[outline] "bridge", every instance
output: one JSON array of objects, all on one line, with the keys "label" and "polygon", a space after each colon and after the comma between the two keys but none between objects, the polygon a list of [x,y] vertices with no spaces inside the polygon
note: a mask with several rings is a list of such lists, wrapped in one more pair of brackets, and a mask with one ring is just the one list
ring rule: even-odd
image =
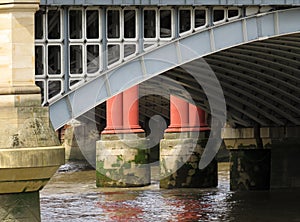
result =
[{"label": "bridge", "polygon": [[[297,35],[292,35],[300,29],[296,21],[298,8],[279,10],[281,6],[272,7],[268,6],[258,7],[253,6],[205,7],[180,5],[180,6],[163,6],[154,8],[133,6],[108,8],[104,6],[79,8],[70,7],[56,8],[52,5],[40,9],[37,13],[36,23],[41,25],[36,32],[36,82],[42,89],[43,95],[43,104],[49,104],[50,108],[51,120],[56,130],[73,118],[76,118],[125,89],[164,73],[174,76],[179,72],[177,67],[203,57],[216,74],[221,83],[223,89],[230,99],[226,99],[232,124],[247,126],[257,123],[262,126],[294,124],[298,125],[297,114],[298,109],[291,103],[298,102],[297,93],[292,92],[292,97],[288,96],[286,92],[287,83],[280,84],[288,73],[293,79],[298,68],[289,64],[295,64],[296,57],[289,58],[289,47],[297,47],[291,42],[296,42]],[[235,64],[234,70],[244,69],[242,73],[232,72],[231,78],[223,78],[229,74],[223,63]],[[250,75],[242,75],[253,71],[252,67],[256,67],[255,71],[262,70],[251,74],[254,79],[243,80]],[[116,33],[110,33],[107,23],[113,23]],[[246,89],[244,80],[253,82],[250,89]],[[262,79],[267,78],[275,84],[263,84]],[[203,96],[199,87],[194,90],[194,94]],[[279,91],[286,96],[280,98],[274,93]],[[282,108],[274,104],[289,108],[291,112],[287,112]],[[270,78],[270,73],[276,73],[278,78]],[[257,105],[246,103],[250,100],[254,100]],[[78,21],[78,25],[73,24],[68,20]],[[53,32],[60,32],[57,36],[53,38]],[[226,89],[240,93],[227,93]],[[201,104],[203,109],[210,110],[207,106]],[[251,90],[260,93],[254,96]],[[271,65],[281,60],[275,67]],[[297,91],[297,85],[291,87]],[[285,45],[290,46],[283,48],[279,45]],[[293,101],[286,101],[287,96]],[[270,110],[277,113],[270,115]],[[184,84],[177,80],[178,85]],[[48,32],[48,37],[42,34]],[[286,70],[284,73],[277,70]],[[240,82],[236,77],[242,78]]]},{"label": "bridge", "polygon": [[[15,216],[11,210],[16,199],[24,203],[24,210],[29,206],[38,210],[27,217],[39,220],[38,193],[64,159],[63,151],[49,123],[49,117],[56,131],[74,119],[84,122],[96,124],[102,138],[97,138],[96,152],[97,186],[143,186],[150,183],[149,148],[160,146],[161,184],[162,188],[187,187],[212,187],[217,185],[215,156],[223,140],[231,155],[231,190],[252,190],[300,187],[300,174],[295,171],[299,165],[296,157],[298,153],[300,93],[299,79],[300,1],[296,0],[178,0],[174,1],[160,0],[114,0],[102,2],[91,0],[44,0],[25,3],[15,1],[1,0],[0,5],[0,34],[0,56],[4,57],[0,70],[8,75],[1,76],[1,118],[3,122],[0,153],[2,175],[0,179],[1,195],[4,205],[0,207],[9,213],[0,214],[0,219],[8,220]],[[29,170],[35,173],[17,177],[13,176]],[[40,87],[43,99],[39,100],[39,90],[33,83]],[[19,120],[18,125],[12,120],[8,121],[7,117]],[[20,30],[27,35],[20,38]]]},{"label": "bridge", "polygon": [[[220,2],[214,6],[204,2],[198,3],[158,4],[150,2],[142,6],[137,3],[114,5],[114,7],[105,5],[80,7],[68,6],[46,6],[37,13],[37,23],[45,23],[37,33],[48,33],[48,37],[44,35],[36,38],[36,51],[40,58],[37,62],[37,68],[36,80],[43,90],[44,103],[49,105],[52,124],[58,129],[73,119],[78,118],[84,122],[95,121],[97,125],[107,121],[116,122],[108,127],[111,131],[103,130],[104,134],[115,133],[120,129],[139,128],[139,124],[145,127],[152,116],[161,115],[169,124],[189,125],[188,121],[181,119],[181,123],[172,123],[172,118],[168,111],[170,103],[185,108],[187,104],[171,100],[168,104],[170,94],[198,106],[212,117],[209,121],[221,125],[225,124],[231,128],[238,128],[238,133],[224,128],[223,136],[229,147],[235,147],[238,142],[246,146],[267,146],[274,129],[279,130],[284,138],[288,127],[299,127],[299,86],[297,52],[300,26],[297,21],[300,12],[297,6],[279,2],[260,5],[249,2],[242,4]],[[126,96],[127,100],[134,100],[139,97],[140,114],[129,114],[136,117],[135,122],[126,126],[126,121],[132,121],[124,109],[131,102],[119,106],[115,111],[111,106],[106,108],[106,113],[117,112],[111,116],[105,116],[105,106],[101,105],[105,101],[119,95],[138,84],[140,94]],[[54,29],[50,29],[46,27],[60,27],[60,34],[55,38],[49,37]],[[210,161],[217,151],[214,147],[208,155]],[[252,140],[239,138],[241,133],[250,136]],[[182,119],[187,111],[177,109]],[[123,118],[115,117],[119,111],[123,109]],[[80,29],[74,27],[73,21],[79,21]],[[149,102],[149,94],[153,100]],[[206,124],[204,119],[201,126]]]}]

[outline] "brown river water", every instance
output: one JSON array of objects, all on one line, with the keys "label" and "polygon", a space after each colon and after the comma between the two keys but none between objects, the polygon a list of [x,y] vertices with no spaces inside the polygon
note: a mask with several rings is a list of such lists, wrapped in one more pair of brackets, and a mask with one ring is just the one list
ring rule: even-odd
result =
[{"label": "brown river water", "polygon": [[158,166],[152,167],[152,185],[141,188],[97,188],[95,185],[95,170],[91,169],[85,169],[84,165],[79,166],[73,163],[68,163],[61,168],[41,192],[41,209],[42,221],[48,222],[69,222],[124,221],[145,222],[198,221],[225,221],[252,222],[262,221],[279,222],[300,221],[300,190],[253,191],[251,192],[232,192],[229,188],[229,163],[223,163],[219,164],[219,184],[217,188],[205,189],[174,189],[168,190],[159,188],[158,177]]}]

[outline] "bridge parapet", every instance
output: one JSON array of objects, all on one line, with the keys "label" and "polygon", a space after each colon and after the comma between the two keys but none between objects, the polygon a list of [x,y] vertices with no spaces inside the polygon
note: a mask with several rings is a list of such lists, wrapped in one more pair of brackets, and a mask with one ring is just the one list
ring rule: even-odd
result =
[{"label": "bridge parapet", "polygon": [[[217,5],[228,6],[235,5],[239,6],[244,5],[256,5],[254,6],[261,5],[300,5],[300,0],[267,0],[269,1],[263,0],[107,0],[105,1],[101,1],[101,5],[120,5],[124,6],[133,5],[144,5],[157,6],[174,5],[178,5],[182,6],[187,5],[199,6],[207,5],[205,6]],[[99,4],[99,0],[41,0],[41,5],[95,5]]]}]

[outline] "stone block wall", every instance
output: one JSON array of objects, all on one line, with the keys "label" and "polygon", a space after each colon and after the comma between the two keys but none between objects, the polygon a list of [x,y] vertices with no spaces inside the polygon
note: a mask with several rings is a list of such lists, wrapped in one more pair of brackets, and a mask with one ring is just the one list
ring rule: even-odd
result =
[{"label": "stone block wall", "polygon": [[[199,169],[199,163],[205,147],[207,140],[206,138],[190,138],[188,133],[166,133],[165,138],[161,140],[160,147],[160,188],[195,188],[216,187],[218,182],[217,177],[217,161],[214,159],[207,167],[203,169]],[[181,138],[180,137],[185,134],[187,134]]]},{"label": "stone block wall", "polygon": [[96,173],[96,183],[98,187],[121,187],[144,186],[150,184],[150,174],[149,155],[149,151],[150,150],[146,149],[147,145],[147,140],[142,137],[130,138],[126,138],[127,134],[114,134],[112,135],[106,134],[101,136],[101,140],[97,142]]}]

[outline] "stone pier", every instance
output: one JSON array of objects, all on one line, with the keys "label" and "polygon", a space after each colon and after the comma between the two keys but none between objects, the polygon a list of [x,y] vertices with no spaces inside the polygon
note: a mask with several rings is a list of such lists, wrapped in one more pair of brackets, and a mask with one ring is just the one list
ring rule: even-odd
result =
[{"label": "stone pier", "polygon": [[271,157],[271,141],[269,137],[263,134],[262,129],[258,128],[224,128],[222,134],[226,147],[230,152],[230,190],[269,190],[270,188]]},{"label": "stone pier", "polygon": [[300,126],[296,127],[284,127],[262,128],[261,131],[261,137],[268,139],[268,144],[270,144],[271,150],[271,161],[270,184],[270,189],[283,189],[300,188],[300,163],[299,159],[300,153]]},{"label": "stone pier", "polygon": [[96,145],[96,141],[100,140],[100,136],[95,124],[96,123],[90,122],[80,122],[76,120],[70,122],[66,125],[64,127],[62,131],[61,138],[62,144],[65,149],[65,155],[66,161],[83,161],[88,162],[91,166],[95,167]]},{"label": "stone pier", "polygon": [[56,171],[59,166],[64,163],[64,150],[58,140],[49,120],[48,109],[41,107],[41,98],[40,89],[35,85],[34,72],[34,14],[39,6],[39,1],[34,0],[30,1],[0,0],[0,221],[40,221],[39,190],[43,188],[47,182]]},{"label": "stone pier", "polygon": [[203,188],[216,187],[218,182],[217,177],[217,161],[214,159],[205,169],[199,169],[199,163],[206,144],[209,132],[200,132],[196,137],[194,133],[186,132],[184,133],[165,133],[164,138],[160,144],[160,188]]},{"label": "stone pier", "polygon": [[107,119],[106,117],[107,125],[105,129],[101,134],[101,140],[97,141],[96,150],[96,185],[99,187],[122,187],[145,186],[150,184],[150,176],[149,153],[147,146],[147,142],[144,131],[139,125],[138,92],[138,86],[135,86],[115,96],[107,101]]},{"label": "stone pier", "polygon": [[96,181],[96,185],[99,187],[135,187],[150,185],[150,174],[149,155],[148,149],[145,149],[147,142],[143,133],[137,134],[125,134],[101,134],[101,140],[97,142]]},{"label": "stone pier", "polygon": [[210,131],[206,122],[206,115],[204,111],[194,105],[187,102],[175,96],[171,95],[170,100],[170,126],[165,130],[164,138],[160,143],[160,188],[194,188],[217,187],[217,161],[214,159],[205,169],[199,169],[199,163],[207,142]]},{"label": "stone pier", "polygon": [[222,136],[225,142],[226,148],[230,150],[231,169],[230,170],[230,186],[231,190],[262,190],[292,188],[300,188],[300,174],[299,170],[300,166],[299,158],[300,152],[299,150],[300,144],[299,140],[300,136],[300,127],[265,127],[260,129],[248,128],[242,128],[238,129],[232,128],[224,128]]}]

